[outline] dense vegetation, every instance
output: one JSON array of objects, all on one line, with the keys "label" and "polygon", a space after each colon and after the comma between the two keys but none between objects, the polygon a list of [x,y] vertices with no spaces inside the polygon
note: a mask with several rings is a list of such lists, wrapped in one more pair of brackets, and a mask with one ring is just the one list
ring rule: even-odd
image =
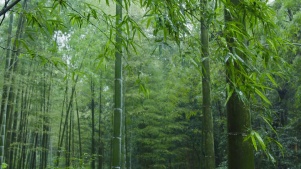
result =
[{"label": "dense vegetation", "polygon": [[225,169],[297,169],[301,168],[301,136],[298,131],[301,131],[301,82],[299,74],[301,70],[301,3],[295,0],[277,0],[273,1],[259,0],[120,0],[113,1],[89,0],[1,0],[0,19],[0,63],[1,111],[0,168],[19,169],[73,168],[174,169]]}]

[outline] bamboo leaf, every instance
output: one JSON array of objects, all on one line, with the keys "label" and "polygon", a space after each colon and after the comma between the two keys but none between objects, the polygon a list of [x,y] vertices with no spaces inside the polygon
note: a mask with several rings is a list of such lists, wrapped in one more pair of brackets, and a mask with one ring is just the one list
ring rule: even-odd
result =
[{"label": "bamboo leaf", "polygon": [[268,99],[267,97],[266,99],[266,97],[259,89],[255,88],[255,92],[259,97],[260,95],[260,98],[268,104],[271,105],[271,103]]},{"label": "bamboo leaf", "polygon": [[275,130],[273,126],[272,126],[267,118],[263,116],[260,117],[267,123],[265,124],[269,124],[268,125],[277,136],[278,134],[276,130]]},{"label": "bamboo leaf", "polygon": [[272,76],[268,73],[266,75],[275,87],[279,86],[278,85]]},{"label": "bamboo leaf", "polygon": [[109,6],[110,6],[109,0],[106,0],[106,5]]},{"label": "bamboo leaf", "polygon": [[254,135],[256,139],[259,143],[260,144],[263,151],[266,151],[266,146],[263,140],[259,134],[255,131],[253,131],[254,133]]},{"label": "bamboo leaf", "polygon": [[275,143],[277,144],[275,145],[277,145],[281,152],[282,156],[284,156],[283,145],[279,142],[276,140],[272,138],[268,137],[268,139]]},{"label": "bamboo leaf", "polygon": [[257,144],[253,134],[251,134],[251,137],[252,143],[256,151],[259,150],[257,148]]},{"label": "bamboo leaf", "polygon": [[229,84],[227,84],[227,98],[225,103],[225,107],[227,103],[232,95],[234,91],[232,88],[231,90]]},{"label": "bamboo leaf", "polygon": [[267,153],[268,157],[272,162],[273,163],[277,162],[276,161],[274,157],[269,153]]},{"label": "bamboo leaf", "polygon": [[273,51],[277,51],[277,50],[273,42],[269,39],[267,39],[267,41],[269,45],[272,49]]}]

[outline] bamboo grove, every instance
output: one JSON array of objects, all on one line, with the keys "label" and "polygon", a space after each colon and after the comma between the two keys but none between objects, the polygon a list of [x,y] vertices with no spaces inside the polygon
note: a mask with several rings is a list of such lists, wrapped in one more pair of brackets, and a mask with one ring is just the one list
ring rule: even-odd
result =
[{"label": "bamboo grove", "polygon": [[126,0],[71,0],[1,0],[0,5],[0,85],[1,91],[0,126],[0,169],[50,169],[54,168],[121,169],[253,169],[257,168],[272,169],[297,169],[301,167],[300,135],[301,125],[300,111],[301,89],[300,71],[301,63],[301,3],[294,0]]}]

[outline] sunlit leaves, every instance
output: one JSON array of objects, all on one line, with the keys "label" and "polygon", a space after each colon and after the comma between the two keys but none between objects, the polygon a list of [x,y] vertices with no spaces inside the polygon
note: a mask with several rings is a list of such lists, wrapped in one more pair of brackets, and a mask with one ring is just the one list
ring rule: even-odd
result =
[{"label": "sunlit leaves", "polygon": [[67,1],[65,0],[54,0],[52,7],[54,9],[58,7],[66,8],[67,6]]},{"label": "sunlit leaves", "polygon": [[273,76],[277,74],[271,69],[272,65],[279,65],[284,64],[279,60],[277,60],[278,56],[278,49],[281,41],[274,32],[275,25],[273,17],[274,13],[271,7],[268,6],[266,2],[255,0],[249,1],[242,1],[238,4],[232,4],[227,1],[223,1],[227,12],[227,17],[233,18],[231,22],[227,22],[223,35],[225,39],[228,39],[228,45],[229,51],[226,51],[225,61],[228,66],[227,71],[229,76],[228,79],[234,89],[243,93],[244,94],[239,96],[249,97],[255,94],[267,104],[270,105],[271,103],[265,95],[266,81],[270,81],[272,85],[277,86]]},{"label": "sunlit leaves", "polygon": [[271,103],[268,99],[259,89],[255,88],[255,92],[262,100],[270,105],[271,105]]},{"label": "sunlit leaves", "polygon": [[79,27],[83,27],[82,26],[84,22],[84,18],[79,15],[75,13],[69,13],[68,15],[70,18],[70,22],[73,24],[78,24]]},{"label": "sunlit leaves", "polygon": [[274,134],[278,135],[277,131],[275,130],[271,123],[271,120],[266,117],[261,115],[262,116],[260,116],[269,127],[273,132]]},{"label": "sunlit leaves", "polygon": [[139,91],[143,93],[147,99],[148,97],[149,99],[150,92],[148,88],[146,86],[145,82],[139,78],[136,80],[136,83],[139,87]]},{"label": "sunlit leaves", "polygon": [[[145,16],[148,27],[151,23],[152,24],[154,31],[153,30],[153,35],[155,36],[159,35],[164,37],[164,41],[166,41],[168,36],[169,37],[170,37],[178,43],[180,43],[181,39],[184,35],[185,34],[190,34],[189,29],[188,29],[186,24],[189,22],[188,18],[192,19],[190,15],[185,15],[185,11],[184,6],[185,6],[185,2],[177,1],[150,1],[146,0],[144,1],[140,1],[140,5],[146,8],[147,10],[144,16]],[[162,32],[159,34],[157,33]],[[192,3],[194,2],[189,2]]]},{"label": "sunlit leaves", "polygon": [[282,147],[282,145],[280,143],[269,137],[266,138],[266,140],[263,139],[259,133],[253,130],[251,130],[250,134],[245,137],[244,140],[245,141],[251,141],[252,144],[255,150],[258,151],[259,149],[263,151],[266,155],[269,160],[274,163],[277,161],[275,159],[268,148],[267,144],[272,143],[270,142],[275,142],[281,149]]}]

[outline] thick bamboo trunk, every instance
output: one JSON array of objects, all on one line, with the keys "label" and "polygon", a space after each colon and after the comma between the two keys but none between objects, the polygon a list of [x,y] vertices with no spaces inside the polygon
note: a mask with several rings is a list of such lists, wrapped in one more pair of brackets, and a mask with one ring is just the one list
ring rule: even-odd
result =
[{"label": "thick bamboo trunk", "polygon": [[210,77],[210,66],[209,57],[210,59],[209,52],[209,41],[208,36],[209,24],[207,23],[208,13],[207,0],[201,0],[201,7],[202,11],[201,20],[201,40],[202,58],[203,62],[202,63],[202,81],[203,103],[203,109],[202,107],[203,115],[203,134],[204,140],[203,144],[204,156],[204,169],[215,169],[215,153],[214,148],[213,125],[213,120],[211,108],[211,100]]},{"label": "thick bamboo trunk", "polygon": [[[239,83],[244,83],[243,76],[239,73],[241,68],[237,64],[232,62],[229,58],[226,63],[226,71],[227,83],[229,86],[229,90],[233,92],[228,101],[226,107],[227,111],[228,147],[228,169],[254,169],[254,157],[252,145],[251,141],[243,141],[245,136],[249,134],[251,127],[251,118],[248,105],[242,101],[237,92],[235,85],[239,88],[238,84],[232,84],[238,81],[242,81]],[[235,52],[235,43],[234,39],[240,37],[236,37],[232,34],[227,34],[226,38],[230,54]],[[228,23],[235,21],[240,21],[240,18],[233,18],[233,15],[230,14],[229,11],[225,10],[225,19],[226,29],[231,29]],[[239,0],[230,0],[231,4],[235,6],[239,5],[241,1]],[[239,53],[241,58],[246,58],[243,54]],[[238,27],[245,24],[244,23],[240,24],[237,24]],[[243,93],[246,95],[248,93]]]},{"label": "thick bamboo trunk", "polygon": [[228,133],[228,169],[254,169],[254,159],[252,143],[248,141],[243,141],[244,137],[250,132],[247,130],[251,128],[251,117],[247,106],[240,99],[237,94],[238,93],[233,93],[229,100],[227,104],[227,111]]}]

